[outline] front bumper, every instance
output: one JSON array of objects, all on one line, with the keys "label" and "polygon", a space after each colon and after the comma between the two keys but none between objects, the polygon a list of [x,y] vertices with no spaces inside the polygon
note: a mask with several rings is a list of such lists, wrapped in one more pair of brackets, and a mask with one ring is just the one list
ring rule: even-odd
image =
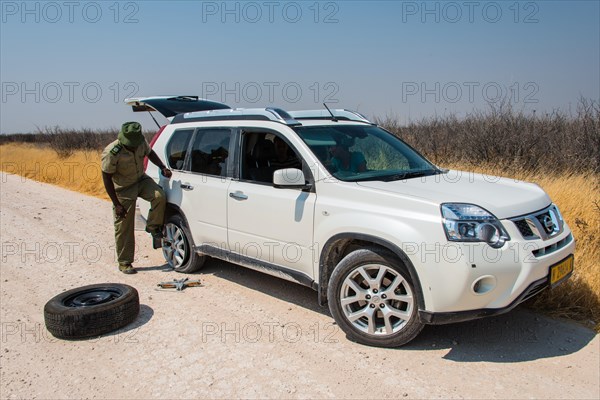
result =
[{"label": "front bumper", "polygon": [[426,323],[444,323],[461,321],[508,312],[520,303],[548,287],[550,268],[573,254],[575,249],[575,240],[566,224],[564,232],[549,240],[521,240],[517,228],[508,224],[504,224],[513,240],[500,249],[495,250],[483,243],[466,244],[462,243],[452,243],[446,246],[447,251],[434,262],[427,262],[422,267],[426,272],[426,280],[421,282],[426,294],[425,306],[420,311],[422,321]]},{"label": "front bumper", "polygon": [[535,296],[544,290],[550,287],[548,278],[543,278],[530,284],[524,292],[515,299],[512,303],[505,307],[496,309],[483,309],[454,312],[448,312],[434,313],[422,310],[419,310],[419,317],[421,322],[425,324],[438,325],[462,322],[468,321],[480,318],[500,315],[509,312],[523,302]]}]

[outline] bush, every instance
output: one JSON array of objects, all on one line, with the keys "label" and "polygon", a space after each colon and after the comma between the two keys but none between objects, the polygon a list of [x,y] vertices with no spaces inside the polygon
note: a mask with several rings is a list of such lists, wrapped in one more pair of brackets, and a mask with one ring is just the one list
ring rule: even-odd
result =
[{"label": "bush", "polygon": [[[117,138],[118,131],[113,129],[101,130],[93,130],[86,128],[80,130],[64,129],[57,127],[47,127],[43,129],[38,129],[37,133],[23,134],[0,135],[0,144],[13,143],[30,143],[47,145],[56,152],[60,158],[65,158],[71,156],[76,150],[93,151],[103,150],[102,149]],[[156,131],[143,132],[149,142]]]},{"label": "bush", "polygon": [[597,102],[582,99],[579,103],[575,115],[567,115],[558,111],[539,116],[534,114],[526,115],[521,111],[514,111],[510,105],[503,104],[496,107],[491,107],[487,112],[476,111],[461,119],[454,115],[427,118],[401,126],[397,120],[388,117],[376,120],[379,124],[407,142],[438,165],[460,163],[468,165],[491,164],[501,165],[504,171],[513,171],[549,169],[556,171],[585,170],[595,172],[600,172],[600,108]]}]

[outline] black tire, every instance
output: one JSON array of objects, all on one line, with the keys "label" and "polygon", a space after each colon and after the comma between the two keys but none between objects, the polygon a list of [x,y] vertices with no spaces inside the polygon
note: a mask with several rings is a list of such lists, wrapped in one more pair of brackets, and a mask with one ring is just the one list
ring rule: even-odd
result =
[{"label": "black tire", "polygon": [[[328,301],[330,311],[337,323],[350,340],[367,345],[381,347],[399,347],[409,342],[419,334],[423,327],[419,319],[417,295],[408,272],[402,263],[391,253],[382,249],[369,247],[352,251],[338,263],[331,276],[328,288]],[[381,285],[375,284],[381,270]],[[347,303],[342,307],[342,297]],[[365,315],[350,321],[358,315]],[[370,280],[365,279],[366,273]]]},{"label": "black tire", "polygon": [[[176,214],[169,217],[166,222],[164,230],[166,239],[162,248],[164,257],[167,262],[176,272],[185,273],[193,273],[199,271],[203,266],[207,257],[200,255],[193,250],[194,244],[191,233],[185,221],[181,216]],[[177,247],[183,254],[180,261],[173,257]],[[181,239],[173,240],[175,237]]]},{"label": "black tire", "polygon": [[69,290],[58,295],[47,302],[44,308],[44,314],[45,324],[49,332],[56,337],[62,339],[80,339],[94,337],[117,330],[136,320],[140,310],[138,290],[128,285],[115,283],[89,285]]}]

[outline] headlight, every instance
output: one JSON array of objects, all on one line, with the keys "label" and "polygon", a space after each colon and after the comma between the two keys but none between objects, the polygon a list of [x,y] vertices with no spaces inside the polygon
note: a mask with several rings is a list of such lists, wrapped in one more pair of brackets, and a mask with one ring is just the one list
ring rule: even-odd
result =
[{"label": "headlight", "polygon": [[491,247],[498,248],[502,247],[506,241],[511,239],[498,219],[492,214],[478,206],[470,204],[460,203],[447,203],[441,205],[441,210],[443,218],[443,223],[447,237],[450,241],[473,242],[487,242]]}]

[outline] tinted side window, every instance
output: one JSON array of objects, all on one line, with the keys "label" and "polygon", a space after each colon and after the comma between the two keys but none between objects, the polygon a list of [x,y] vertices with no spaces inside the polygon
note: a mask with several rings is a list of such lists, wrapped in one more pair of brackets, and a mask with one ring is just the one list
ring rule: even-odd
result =
[{"label": "tinted side window", "polygon": [[192,129],[186,129],[184,130],[176,130],[173,134],[166,148],[167,159],[170,168],[177,170],[183,170],[186,153],[194,130]]},{"label": "tinted side window", "polygon": [[270,132],[244,132],[243,141],[243,150],[241,172],[242,179],[258,182],[273,184],[273,173],[279,169],[293,168],[302,169],[303,165],[301,159],[295,151],[279,136]]},{"label": "tinted side window", "polygon": [[221,176],[226,176],[226,164],[228,156],[229,144],[231,136],[231,129],[199,129],[196,133],[192,146],[191,159],[191,171],[198,173]]}]

